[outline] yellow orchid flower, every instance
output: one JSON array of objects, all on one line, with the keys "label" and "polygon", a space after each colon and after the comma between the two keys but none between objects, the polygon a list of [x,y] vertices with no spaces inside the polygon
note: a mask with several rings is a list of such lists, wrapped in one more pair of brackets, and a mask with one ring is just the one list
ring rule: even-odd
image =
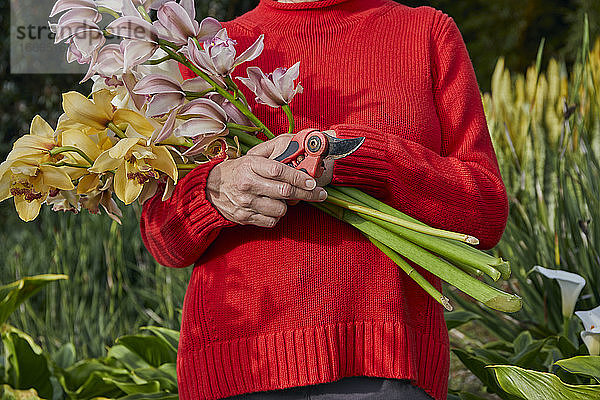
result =
[{"label": "yellow orchid flower", "polygon": [[68,190],[75,189],[71,179],[64,169],[49,165],[34,165],[22,159],[11,159],[3,162],[0,166],[0,202],[13,196],[15,207],[20,218],[26,222],[31,221],[36,218],[39,213],[42,204],[46,199],[50,191],[55,189]]},{"label": "yellow orchid flower", "polygon": [[48,123],[40,116],[36,115],[31,122],[30,133],[22,136],[14,143],[11,151],[7,157],[7,160],[26,159],[32,162],[36,161],[40,163],[50,161],[51,157],[50,150],[59,145],[54,136],[54,131]]},{"label": "yellow orchid flower", "polygon": [[145,140],[138,138],[126,138],[119,140],[116,145],[100,154],[89,171],[97,174],[108,171],[114,171],[114,191],[117,197],[126,204],[130,204],[137,199],[146,184],[161,177],[157,171],[163,172],[177,183],[178,171],[174,160],[168,149],[164,146],[144,145]]},{"label": "yellow orchid flower", "polygon": [[[72,91],[63,94],[63,108],[66,114],[71,121],[82,124],[91,128],[90,133],[95,133],[106,130],[109,124],[112,123],[119,127],[127,125],[131,126],[139,133],[147,137],[151,136],[154,128],[148,120],[142,115],[132,110],[126,109],[117,109],[112,105],[111,100],[116,95],[106,88],[93,93],[92,100],[90,100],[78,92]],[[72,122],[64,121],[63,126],[68,127]]]}]

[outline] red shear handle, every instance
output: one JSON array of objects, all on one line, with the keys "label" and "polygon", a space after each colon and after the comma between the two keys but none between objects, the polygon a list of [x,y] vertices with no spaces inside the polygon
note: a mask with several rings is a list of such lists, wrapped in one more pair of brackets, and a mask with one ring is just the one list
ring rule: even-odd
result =
[{"label": "red shear handle", "polygon": [[306,173],[315,178],[319,178],[324,173],[324,165],[323,160],[327,152],[329,143],[325,135],[321,132],[315,129],[306,129],[297,133],[291,140],[286,150],[274,160],[282,162]]}]

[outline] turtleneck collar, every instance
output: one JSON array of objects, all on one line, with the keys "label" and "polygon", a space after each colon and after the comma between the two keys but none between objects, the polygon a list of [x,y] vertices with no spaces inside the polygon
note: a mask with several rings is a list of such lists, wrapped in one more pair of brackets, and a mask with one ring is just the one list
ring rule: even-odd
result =
[{"label": "turtleneck collar", "polygon": [[289,3],[276,1],[277,0],[260,0],[260,3],[272,8],[287,10],[317,9],[322,8],[330,7],[351,0],[323,0],[308,2]]},{"label": "turtleneck collar", "polygon": [[279,31],[286,31],[307,30],[313,32],[331,29],[340,29],[356,21],[360,20],[373,9],[388,8],[393,2],[386,0],[324,0],[312,2],[288,3],[281,3],[274,0],[260,0],[259,5],[253,10],[240,17],[235,21],[250,27],[260,27],[262,31],[273,29]]}]

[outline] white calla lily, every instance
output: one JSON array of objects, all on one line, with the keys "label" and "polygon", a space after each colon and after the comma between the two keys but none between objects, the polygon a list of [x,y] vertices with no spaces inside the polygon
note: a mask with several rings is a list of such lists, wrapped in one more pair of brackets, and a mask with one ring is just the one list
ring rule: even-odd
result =
[{"label": "white calla lily", "polygon": [[550,279],[555,279],[558,283],[561,289],[562,307],[562,311],[563,317],[568,318],[572,316],[578,298],[582,290],[586,283],[585,279],[581,276],[577,274],[565,271],[549,269],[536,265],[532,269]]},{"label": "white calla lily", "polygon": [[600,355],[600,306],[599,306],[591,310],[574,312],[581,320],[584,326],[584,331],[581,332],[582,339],[586,345],[590,354],[596,356]]}]

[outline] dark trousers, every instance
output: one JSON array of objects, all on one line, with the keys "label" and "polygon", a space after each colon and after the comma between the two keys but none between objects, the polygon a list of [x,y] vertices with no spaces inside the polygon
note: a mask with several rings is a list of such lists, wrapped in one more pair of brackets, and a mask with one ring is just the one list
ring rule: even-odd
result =
[{"label": "dark trousers", "polygon": [[226,398],[228,400],[432,400],[432,397],[420,388],[411,385],[409,380],[391,379],[360,376],[362,377],[345,377],[340,380],[321,384],[245,394]]}]

